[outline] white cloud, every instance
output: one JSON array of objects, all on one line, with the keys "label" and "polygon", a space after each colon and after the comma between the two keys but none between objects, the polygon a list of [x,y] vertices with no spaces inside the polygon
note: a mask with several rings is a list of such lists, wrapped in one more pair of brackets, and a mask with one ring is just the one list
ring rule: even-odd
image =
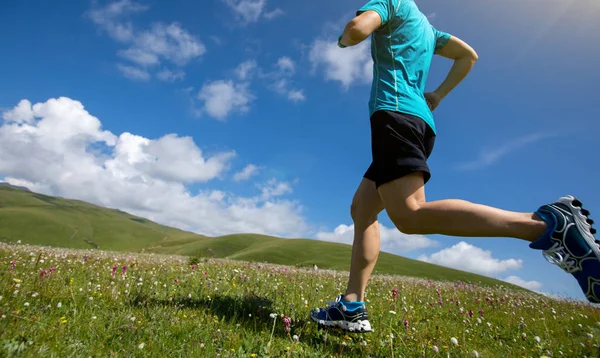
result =
[{"label": "white cloud", "polygon": [[[379,222],[381,250],[387,252],[395,254],[399,254],[421,249],[437,246],[437,242],[425,236],[419,235],[407,235],[394,228],[389,228]],[[320,240],[339,243],[352,244],[354,237],[354,225],[342,225],[335,228],[333,232],[318,232],[316,238]]]},{"label": "white cloud", "polygon": [[264,16],[265,18],[270,20],[271,19],[284,15],[285,13],[282,9],[278,8],[275,8],[277,9],[265,13]]},{"label": "white cloud", "polygon": [[261,185],[257,185],[261,190],[261,200],[268,200],[272,198],[282,196],[286,194],[289,194],[293,192],[292,184],[288,182],[281,182],[275,179],[272,179],[265,183]]},{"label": "white cloud", "polygon": [[90,10],[87,14],[91,20],[105,30],[114,39],[121,42],[126,42],[133,39],[133,29],[131,23],[122,21],[122,17],[132,13],[136,13],[145,11],[149,8],[144,5],[127,0],[121,0],[112,3],[103,8],[98,8]]},{"label": "white cloud", "polygon": [[132,80],[147,81],[150,79],[150,73],[142,69],[141,69],[134,67],[121,64],[117,64],[117,68],[122,72],[124,76]]},{"label": "white cloud", "polygon": [[[205,54],[206,50],[205,46],[177,23],[167,25],[160,23],[153,25],[150,30],[140,32],[136,36],[132,47],[127,50],[132,53],[128,58],[132,61],[142,65],[161,63],[160,60],[166,60],[180,66],[184,66],[190,61]],[[148,61],[153,57],[157,58],[156,62]]]},{"label": "white cloud", "polygon": [[492,257],[491,251],[482,249],[464,242],[460,242],[453,246],[432,254],[428,256],[424,255],[419,256],[417,260],[436,264],[461,270],[491,276],[507,271],[521,269],[523,262],[519,259],[500,260]]},{"label": "white cloud", "polygon": [[284,14],[283,10],[277,8],[271,11],[265,11],[267,0],[223,0],[234,12],[238,18],[242,19],[245,24],[254,23],[258,21],[262,16],[268,20],[275,18]]},{"label": "white cloud", "polygon": [[[185,184],[203,185],[222,176],[228,169],[231,160],[235,155],[233,150],[207,155],[190,138],[169,134],[154,140],[130,133],[115,134],[103,129],[100,120],[88,113],[80,102],[62,97],[33,105],[27,100],[23,100],[13,109],[3,114],[4,122],[0,127],[0,175],[8,183],[25,186],[36,192],[78,199],[113,208],[117,208],[168,225],[208,235],[221,235],[233,233],[250,232],[296,238],[305,234],[307,226],[301,213],[302,208],[298,203],[279,197],[275,200],[273,195],[290,193],[291,189],[271,191],[267,199],[261,187],[254,197],[242,197],[202,186],[199,192],[191,192]],[[279,182],[268,182],[264,188],[279,188]]]},{"label": "white cloud", "polygon": [[[191,61],[200,57],[206,53],[206,46],[177,22],[166,24],[160,22],[153,24],[150,28],[140,31],[136,31],[130,22],[125,22],[123,18],[129,14],[145,11],[149,7],[127,0],[121,0],[100,8],[92,9],[88,13],[91,20],[102,29],[106,30],[113,39],[129,45],[129,47],[118,51],[118,55],[138,66],[137,74],[148,73],[147,79],[151,77],[148,72],[151,67],[155,67],[166,61],[181,67],[186,65]],[[170,75],[163,70],[157,77],[162,79],[166,78],[170,81],[182,78],[184,72],[180,69]],[[140,76],[131,76],[134,66],[127,71],[121,71],[129,78],[140,80]]]},{"label": "white cloud", "polygon": [[158,73],[157,72],[157,77],[162,80],[166,82],[174,82],[178,80],[182,80],[185,76],[185,74],[183,71],[179,70],[172,71],[167,69],[165,69]]},{"label": "white cloud", "polygon": [[292,78],[294,76],[296,69],[296,64],[291,58],[284,56],[285,57],[280,57],[274,66],[274,70],[266,72],[261,72],[262,77],[268,80],[269,83],[268,87],[275,92],[287,98],[293,102],[298,102],[306,100],[303,90],[299,89],[291,88]]},{"label": "white cloud", "polygon": [[251,164],[248,164],[242,171],[235,173],[233,178],[236,182],[248,180],[251,177],[257,174],[259,170],[259,167],[255,165]]},{"label": "white cloud", "polygon": [[243,81],[248,79],[250,78],[257,67],[257,62],[254,60],[249,60],[242,63],[236,68],[235,73],[238,78]]},{"label": "white cloud", "polygon": [[533,281],[526,281],[517,276],[510,276],[504,279],[504,281],[505,281],[512,284],[523,287],[532,291],[539,291],[543,285],[543,284],[537,281],[531,280]]},{"label": "white cloud", "polygon": [[230,80],[218,80],[205,83],[198,93],[197,98],[204,103],[202,111],[219,120],[223,120],[232,113],[236,112],[243,113],[248,112],[250,103],[254,100],[254,97],[248,88],[248,84],[244,83],[235,83]]},{"label": "white cloud", "polygon": [[547,133],[536,133],[517,138],[504,143],[496,148],[489,148],[482,150],[478,158],[472,161],[460,164],[457,168],[459,170],[478,170],[489,166],[497,162],[504,157],[526,146],[554,136],[553,134]]},{"label": "white cloud", "polygon": [[315,40],[311,46],[309,56],[314,71],[321,69],[326,80],[335,81],[339,82],[345,91],[354,83],[361,84],[370,84],[373,77],[373,62],[370,53],[370,41],[364,41],[358,45],[342,49],[337,46],[337,41],[333,41]]},{"label": "white cloud", "polygon": [[294,102],[297,102],[304,101],[306,98],[303,91],[301,90],[290,90],[288,93],[288,99]]},{"label": "white cloud", "polygon": [[290,58],[285,56],[280,58],[279,58],[277,62],[277,66],[281,72],[285,73],[294,74],[295,70],[295,65],[294,61]]}]

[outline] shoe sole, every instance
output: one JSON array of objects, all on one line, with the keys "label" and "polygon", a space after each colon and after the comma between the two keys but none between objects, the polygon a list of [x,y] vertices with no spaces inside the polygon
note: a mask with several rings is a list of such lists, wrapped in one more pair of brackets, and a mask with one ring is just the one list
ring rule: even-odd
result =
[{"label": "shoe sole", "polygon": [[[591,232],[591,226],[587,222],[587,217],[581,213],[583,206],[579,200],[572,196],[568,196],[561,198],[558,202],[567,206],[574,219],[576,227],[578,231],[582,236],[598,260],[600,260],[600,248],[599,248],[595,238]],[[573,202],[578,202],[582,206],[575,206]],[[568,225],[564,230],[565,236],[568,231]],[[556,209],[561,210],[560,208],[554,207]]]},{"label": "shoe sole", "polygon": [[[584,239],[591,251],[593,252],[596,259],[600,261],[600,249],[596,240],[591,230],[591,225],[587,223],[587,217],[582,214],[583,206],[582,202],[573,196],[566,196],[558,200],[558,203],[565,205],[568,209],[569,213],[573,216],[575,223],[567,225],[562,229],[563,235],[566,235],[570,226],[575,225],[578,231]],[[600,284],[599,280],[592,277],[588,277],[588,290],[584,293],[589,302],[595,304],[600,303],[600,298],[594,295],[594,286]],[[554,209],[564,213],[564,209],[551,205],[550,206]],[[578,205],[574,205],[576,201]],[[563,237],[563,241],[567,238]]]},{"label": "shoe sole", "polygon": [[368,320],[364,320],[355,322],[341,321],[330,321],[320,320],[311,315],[311,319],[315,322],[321,327],[332,328],[339,328],[346,332],[363,333],[373,332],[370,322]]}]

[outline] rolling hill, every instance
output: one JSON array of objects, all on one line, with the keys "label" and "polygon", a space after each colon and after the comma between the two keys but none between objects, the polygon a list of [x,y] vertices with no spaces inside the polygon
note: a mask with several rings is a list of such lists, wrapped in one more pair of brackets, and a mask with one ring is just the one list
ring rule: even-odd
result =
[{"label": "rolling hill", "polygon": [[[351,251],[350,245],[306,239],[288,239],[252,234],[239,234],[216,237],[208,237],[169,227],[114,209],[109,209],[81,201],[43,195],[5,184],[0,186],[0,242],[15,242],[19,240],[25,244],[82,249],[96,249],[125,252],[143,252],[163,254],[175,254],[194,257],[207,257],[278,264],[301,267],[311,267],[316,264],[321,268],[348,270]],[[499,285],[516,287],[503,281],[381,252],[374,273],[420,277],[434,280],[475,282],[494,286]]]}]

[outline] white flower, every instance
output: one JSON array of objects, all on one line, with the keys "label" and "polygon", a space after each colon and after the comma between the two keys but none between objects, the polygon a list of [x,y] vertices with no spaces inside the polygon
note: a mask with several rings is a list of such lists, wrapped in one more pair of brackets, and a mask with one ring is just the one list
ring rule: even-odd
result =
[{"label": "white flower", "polygon": [[536,343],[540,343],[541,341],[540,337],[539,336],[535,336],[534,339],[534,340]]},{"label": "white flower", "polygon": [[392,310],[390,310],[389,313],[396,315],[396,312]]},{"label": "white flower", "polygon": [[25,302],[24,305],[26,307],[28,307],[30,305],[29,302]]},{"label": "white flower", "polygon": [[96,316],[92,316],[92,320],[96,320],[98,318]]},{"label": "white flower", "polygon": [[472,356],[476,358],[480,357],[479,356],[479,353],[477,351],[473,350],[472,352]]},{"label": "white flower", "polygon": [[60,301],[57,305],[57,308],[61,308],[62,307],[62,303]]},{"label": "white flower", "polygon": [[587,333],[587,335],[589,339],[593,339],[594,336],[590,333]]},{"label": "white flower", "polygon": [[435,353],[438,353],[439,352],[439,348],[438,347],[434,345],[432,348]]},{"label": "white flower", "polygon": [[138,349],[140,349],[140,350],[144,348],[145,344],[146,343],[141,343],[140,345],[139,343]]},{"label": "white flower", "polygon": [[277,314],[275,313],[271,313],[270,315],[270,319],[271,318],[275,319],[277,316]]},{"label": "white flower", "polygon": [[298,342],[299,338],[297,335],[295,335],[292,337],[294,341]]},{"label": "white flower", "polygon": [[458,345],[458,340],[454,337],[452,337],[450,341],[451,341],[452,344],[457,345]]}]

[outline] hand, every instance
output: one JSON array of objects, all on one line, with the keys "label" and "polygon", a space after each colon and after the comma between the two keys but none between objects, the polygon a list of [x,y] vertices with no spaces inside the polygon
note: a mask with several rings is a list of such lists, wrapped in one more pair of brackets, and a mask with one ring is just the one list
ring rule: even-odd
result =
[{"label": "hand", "polygon": [[434,91],[435,92],[428,92],[424,94],[426,100],[429,107],[431,111],[435,110],[441,102],[442,98],[438,93]]}]

